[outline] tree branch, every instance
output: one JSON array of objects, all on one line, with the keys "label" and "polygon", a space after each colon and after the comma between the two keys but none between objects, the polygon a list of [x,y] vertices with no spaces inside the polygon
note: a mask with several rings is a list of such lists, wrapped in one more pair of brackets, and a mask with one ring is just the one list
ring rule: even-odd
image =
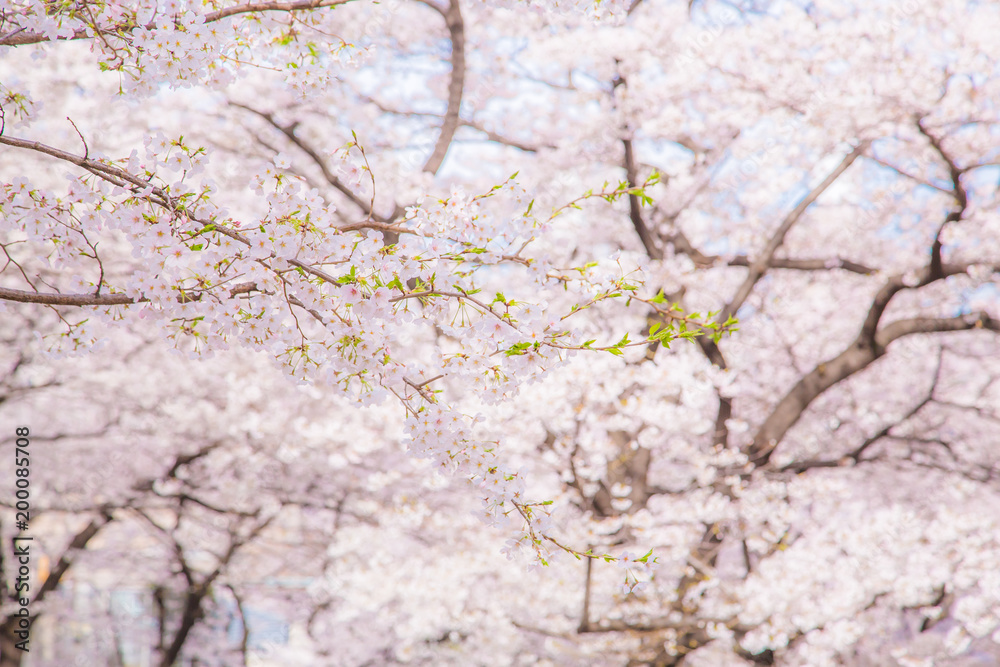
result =
[{"label": "tree branch", "polygon": [[949,190],[930,182],[904,170],[904,169],[873,155],[868,155],[864,157],[883,167],[893,170],[898,174],[920,184],[946,194],[950,194]]},{"label": "tree branch", "polygon": [[577,630],[581,633],[587,632],[590,626],[591,587],[592,575],[592,569],[593,559],[587,557],[585,567],[585,580],[584,597],[582,605],[581,620]]},{"label": "tree branch", "polygon": [[975,329],[984,329],[1000,333],[1000,320],[994,319],[986,311],[949,318],[911,318],[899,320],[886,325],[876,336],[876,340],[878,348],[885,348],[892,342],[904,336],[922,333],[930,333],[963,331]]},{"label": "tree branch", "polygon": [[875,344],[871,345],[860,335],[853,344],[834,358],[818,365],[803,377],[780,401],[758,430],[748,453],[751,461],[758,466],[768,463],[773,452],[787,432],[799,419],[813,400],[831,387],[865,368],[885,354],[888,344],[906,335],[984,329],[1000,332],[1000,323],[985,313],[949,318],[908,318],[888,324],[875,338]]},{"label": "tree branch", "polygon": [[212,585],[225,570],[234,556],[241,547],[255,538],[270,524],[274,517],[273,516],[257,524],[244,538],[233,535],[226,552],[219,559],[216,568],[199,582],[195,582],[186,561],[180,544],[172,536],[182,569],[189,582],[185,597],[181,621],[170,645],[163,654],[160,663],[160,667],[170,667],[175,664],[191,631],[203,614],[202,605],[205,597],[210,593]]},{"label": "tree branch", "polygon": [[[875,274],[879,269],[858,262],[840,257],[828,259],[815,258],[809,259],[783,258],[772,258],[767,267],[771,269],[783,269],[807,271],[819,271],[839,269],[863,275]],[[664,240],[673,247],[676,252],[688,256],[698,268],[710,268],[719,262],[722,258],[718,255],[707,255],[695,247],[682,230],[678,229]],[[738,255],[727,261],[727,266],[742,267],[751,267],[753,264],[747,255]]]},{"label": "tree branch", "polygon": [[[819,259],[807,259],[773,258],[769,264],[769,268],[776,269],[788,269],[806,271],[818,271],[838,269],[863,275],[870,275],[876,273],[878,269],[856,262],[838,257],[829,260]],[[747,256],[737,256],[728,262],[728,266],[739,266],[748,267],[752,264]]]},{"label": "tree branch", "polygon": [[833,184],[862,153],[867,146],[867,142],[862,142],[844,158],[840,165],[806,195],[785,218],[770,238],[760,257],[751,263],[749,273],[730,302],[723,307],[716,319],[720,324],[724,322],[740,308],[748,297],[757,283],[767,271],[776,251],[783,243],[788,232],[815,200]]},{"label": "tree branch", "polygon": [[942,352],[940,349],[931,386],[924,398],[915,405],[901,418],[887,425],[868,438],[852,451],[845,456],[835,459],[810,460],[792,463],[781,468],[782,471],[792,471],[796,473],[801,473],[813,468],[832,467],[839,467],[849,463],[859,463],[863,455],[873,444],[890,435],[891,430],[914,416],[933,400],[940,379],[942,367]]},{"label": "tree branch", "polygon": [[33,292],[0,287],[0,300],[49,305],[68,306],[103,306],[136,304],[137,300],[124,294],[107,294],[103,295],[85,294],[62,294]]},{"label": "tree branch", "polygon": [[[459,121],[459,125],[471,128],[484,134],[490,141],[515,148],[524,152],[537,152],[538,148],[504,136],[486,128],[480,123],[476,121],[463,119]],[[545,148],[555,148],[551,145],[546,145]]]},{"label": "tree branch", "polygon": [[[880,321],[892,298],[901,291],[907,289],[917,289],[938,280],[954,275],[958,275],[967,272],[971,264],[944,264],[936,272],[929,266],[925,267],[915,275],[908,286],[906,277],[901,273],[890,277],[880,290],[875,295],[859,334],[859,340],[868,345],[876,345],[876,334]],[[993,270],[1000,270],[999,264]]]},{"label": "tree branch", "polygon": [[298,123],[283,125],[277,122],[273,115],[243,104],[230,101],[230,105],[243,109],[255,114],[263,119],[289,139],[293,144],[306,154],[319,169],[327,183],[339,191],[345,196],[367,216],[387,224],[389,221],[374,214],[369,202],[360,198],[333,173],[326,162],[312,146],[307,143],[295,133]]},{"label": "tree branch", "polygon": [[[525,152],[536,152],[539,148],[504,136],[486,128],[483,124],[475,120],[460,118],[458,123],[460,127],[468,127],[486,135],[490,141],[515,148]],[[382,112],[394,115],[409,117],[444,118],[441,114],[437,113],[395,109],[370,96],[361,94],[360,98],[378,108]],[[551,144],[545,144],[544,148],[556,148]]]},{"label": "tree branch", "polygon": [[101,509],[98,517],[92,520],[80,531],[74,536],[57,563],[51,570],[48,577],[41,585],[31,603],[35,605],[43,601],[46,595],[55,589],[59,584],[72,563],[75,553],[85,548],[90,541],[107,524],[113,519],[109,510]]},{"label": "tree branch", "polygon": [[650,231],[643,218],[638,195],[631,191],[637,186],[637,173],[634,156],[633,144],[631,138],[626,138],[622,140],[624,147],[624,164],[628,186],[630,190],[628,197],[629,202],[630,218],[635,229],[649,257],[654,260],[663,260],[663,252],[656,244]]},{"label": "tree branch", "polygon": [[924,125],[922,118],[917,121],[917,128],[928,140],[931,145],[947,165],[952,185],[951,193],[957,205],[955,210],[951,211],[939,227],[933,241],[931,251],[931,258],[929,266],[932,276],[939,276],[942,268],[942,244],[940,237],[944,229],[949,223],[960,221],[968,205],[968,197],[967,192],[961,182],[962,170],[954,159],[943,147],[941,140],[933,135]]},{"label": "tree branch", "polygon": [[449,83],[447,108],[435,148],[423,167],[423,171],[436,174],[443,162],[460,123],[460,113],[466,70],[464,24],[458,0],[450,0],[448,9],[444,11],[426,2],[444,17],[450,35],[452,72]]}]

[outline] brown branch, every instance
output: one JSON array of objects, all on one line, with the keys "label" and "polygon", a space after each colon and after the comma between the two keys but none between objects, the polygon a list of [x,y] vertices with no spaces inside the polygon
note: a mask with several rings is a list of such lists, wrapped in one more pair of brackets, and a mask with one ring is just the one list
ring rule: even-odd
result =
[{"label": "brown branch", "polygon": [[353,0],[298,0],[290,2],[258,2],[239,5],[207,14],[205,19],[206,23],[217,21],[237,14],[272,11],[290,12],[311,10],[342,5]]},{"label": "brown branch", "polygon": [[875,336],[875,345],[869,344],[863,332],[853,344],[834,358],[818,365],[803,377],[779,402],[758,430],[748,453],[751,461],[758,466],[767,464],[774,450],[791,427],[798,421],[812,401],[832,386],[866,368],[885,353],[888,344],[906,335],[984,329],[1000,332],[1000,323],[985,313],[949,318],[908,318],[891,323]]},{"label": "brown branch", "polygon": [[789,230],[801,217],[812,203],[835,182],[862,153],[867,146],[867,142],[862,142],[842,160],[839,166],[807,194],[785,218],[772,235],[759,258],[751,263],[749,273],[730,302],[723,307],[716,319],[720,324],[728,320],[731,315],[735,314],[749,296],[756,284],[766,272],[778,248],[782,245]]},{"label": "brown branch", "polygon": [[939,191],[946,194],[950,194],[949,190],[917,176],[887,161],[872,155],[868,155],[864,157],[870,160],[881,166],[890,169],[903,176],[915,182],[925,186]]},{"label": "brown branch", "polygon": [[939,276],[942,268],[942,243],[940,239],[942,232],[949,223],[960,221],[968,205],[968,194],[961,182],[963,171],[952,156],[944,149],[941,139],[937,138],[925,127],[922,118],[917,121],[917,128],[928,140],[931,145],[948,166],[949,174],[952,184],[951,194],[956,201],[956,209],[950,212],[938,228],[933,241],[931,251],[931,258],[929,266],[932,276]]},{"label": "brown branch", "polygon": [[654,260],[663,260],[662,250],[657,246],[649,229],[642,216],[638,195],[633,191],[637,186],[637,172],[635,163],[632,139],[626,138],[622,140],[624,147],[624,164],[629,191],[628,199],[629,201],[630,219],[649,257]]},{"label": "brown branch", "polygon": [[[581,620],[578,628],[578,632],[583,633],[588,631],[590,627],[590,619],[591,589],[593,559],[587,557],[585,568],[585,586],[583,604],[581,614]],[[592,550],[592,546],[588,550]]]},{"label": "brown branch", "polygon": [[[506,137],[488,129],[478,122],[473,120],[465,120],[463,119],[458,122],[462,126],[468,127],[484,134],[490,141],[515,148],[525,152],[537,152],[538,148]],[[545,145],[544,148],[556,148],[552,145]]]},{"label": "brown branch", "polygon": [[250,632],[249,626],[247,620],[247,615],[245,610],[243,601],[232,585],[227,585],[236,603],[237,610],[242,631],[241,634],[240,649],[244,664],[248,662],[248,651]]},{"label": "brown branch", "polygon": [[801,473],[813,468],[838,467],[851,463],[855,464],[861,461],[861,457],[870,447],[883,438],[889,437],[892,429],[913,417],[934,399],[934,395],[940,380],[942,365],[942,351],[939,351],[936,368],[930,388],[924,398],[915,405],[901,418],[887,425],[868,438],[848,454],[837,459],[817,459],[791,463],[783,467],[780,471],[792,471],[796,473]]},{"label": "brown branch", "polygon": [[229,104],[255,114],[263,119],[289,139],[292,143],[308,156],[319,169],[327,183],[339,191],[345,196],[367,216],[385,223],[389,221],[374,215],[370,203],[360,198],[349,188],[330,170],[329,166],[318,152],[295,133],[298,123],[283,125],[278,122],[271,113],[267,113],[243,104],[230,101]]},{"label": "brown branch", "polygon": [[52,569],[46,579],[41,585],[33,599],[31,604],[36,605],[44,600],[45,596],[57,587],[72,564],[75,553],[85,548],[101,529],[113,519],[109,509],[101,509],[98,516],[92,520],[80,531],[74,536],[57,563]]},{"label": "brown branch", "polygon": [[719,258],[717,255],[706,255],[694,246],[683,231],[678,228],[673,234],[665,238],[665,242],[673,246],[675,252],[686,255],[695,263],[698,268],[708,268],[714,265]]},{"label": "brown branch", "polygon": [[[818,259],[807,259],[773,258],[769,264],[769,268],[776,269],[786,269],[806,271],[818,271],[838,269],[863,275],[868,275],[876,273],[878,269],[856,262],[838,257],[830,260]],[[737,256],[728,262],[728,266],[737,266],[748,267],[752,264],[747,256]]]},{"label": "brown branch", "polygon": [[124,294],[107,294],[103,295],[85,294],[62,294],[33,292],[0,287],[0,300],[49,305],[68,306],[103,306],[136,304],[137,300]]},{"label": "brown branch", "polygon": [[1000,320],[993,319],[986,311],[949,318],[909,318],[896,321],[886,325],[876,336],[877,347],[884,349],[892,342],[903,336],[924,333],[932,333],[962,331],[978,329],[1000,332]]},{"label": "brown branch", "polygon": [[[777,258],[772,258],[767,267],[771,269],[783,269],[807,271],[818,271],[839,269],[864,275],[875,274],[879,269],[851,260],[838,257],[830,259],[815,258],[811,259]],[[663,240],[674,248],[675,252],[688,256],[698,268],[709,268],[717,264],[722,258],[718,255],[707,255],[695,247],[682,230],[678,229]],[[727,265],[737,267],[749,267],[753,265],[749,257],[742,255],[738,255],[727,261]]]},{"label": "brown branch", "polygon": [[[37,152],[66,161],[83,168],[104,180],[122,187],[131,184],[135,189],[132,194],[137,194],[137,190],[148,188],[150,184],[120,168],[85,158],[36,142],[0,135],[0,143]],[[50,294],[5,288],[0,288],[0,300],[5,300],[52,305],[87,306],[125,305],[149,300],[143,297],[137,300],[122,294],[99,295],[82,294],[72,295]],[[150,202],[165,209],[199,223],[248,247],[251,243],[244,235],[219,221],[201,219],[175,202],[165,190],[153,186],[148,196]],[[344,226],[340,231],[355,231],[365,229],[374,229],[384,232],[388,240],[390,234],[397,235],[405,230],[395,225],[375,220],[367,220],[362,222]],[[318,269],[295,259],[288,259],[289,263],[329,282],[336,283],[335,279]],[[179,303],[200,300],[200,295],[193,296],[181,289],[177,297]],[[277,257],[273,251],[270,257]]]},{"label": "brown branch", "polygon": [[188,578],[189,584],[185,597],[181,621],[170,645],[163,654],[160,663],[160,667],[169,667],[175,664],[192,630],[203,614],[202,605],[205,597],[210,593],[212,585],[224,571],[240,548],[255,538],[270,524],[274,515],[256,525],[245,537],[233,536],[225,554],[220,557],[216,568],[199,582],[194,581],[179,543],[170,535],[174,542],[182,570]]},{"label": "brown branch", "polygon": [[[513,147],[525,152],[536,152],[539,148],[503,136],[487,128],[477,121],[465,119],[459,119],[459,125],[473,129],[486,135],[489,140],[507,146]],[[442,114],[429,112],[395,109],[370,96],[362,94],[358,96],[364,101],[373,105],[384,113],[407,117],[435,118],[439,119],[443,118]],[[544,148],[555,148],[555,145],[547,144]]]},{"label": "brown branch", "polygon": [[[103,306],[126,305],[149,302],[149,298],[143,297],[136,299],[120,293],[100,295],[96,294],[74,294],[44,293],[0,287],[0,300],[56,306]],[[187,303],[200,301],[201,294],[192,295],[188,292],[181,290],[175,300],[179,303]]]},{"label": "brown branch", "polygon": [[[935,272],[929,265],[916,273],[913,280],[909,286],[904,275],[898,274],[889,278],[880,290],[876,293],[865,319],[858,339],[868,345],[876,345],[876,334],[880,321],[892,298],[898,293],[906,289],[916,289],[941,279],[967,272],[971,264],[944,264]],[[1000,270],[1000,265],[996,265],[994,271]]]},{"label": "brown branch", "polygon": [[[85,157],[81,157],[46,145],[36,141],[32,141],[4,135],[0,135],[0,143],[23,149],[31,150],[75,164],[107,180],[112,177],[128,182],[139,188],[146,188],[150,184],[120,168],[108,165]],[[154,188],[152,193],[160,197],[167,197],[161,189]]]},{"label": "brown branch", "polygon": [[0,143],[45,154],[78,166],[111,184],[124,188],[131,185],[133,195],[138,196],[141,191],[151,188],[147,197],[148,201],[175,214],[180,215],[206,226],[210,225],[212,229],[244,245],[250,246],[249,240],[240,233],[215,220],[206,220],[196,217],[192,212],[181,206],[162,188],[150,186],[152,184],[118,167],[75,155],[38,142],[0,135]]},{"label": "brown branch", "polygon": [[452,72],[449,83],[447,108],[435,148],[423,167],[423,171],[436,174],[443,162],[460,123],[459,117],[466,72],[464,24],[458,0],[450,0],[448,9],[444,11],[429,3],[425,3],[443,15],[450,35]]}]

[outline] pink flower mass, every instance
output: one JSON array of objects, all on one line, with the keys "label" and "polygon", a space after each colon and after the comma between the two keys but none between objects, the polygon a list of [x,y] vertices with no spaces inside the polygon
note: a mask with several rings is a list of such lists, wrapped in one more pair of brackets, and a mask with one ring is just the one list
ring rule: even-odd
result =
[{"label": "pink flower mass", "polygon": [[360,665],[1000,665],[1000,6],[991,2],[927,0],[262,0],[0,0],[0,667]]}]

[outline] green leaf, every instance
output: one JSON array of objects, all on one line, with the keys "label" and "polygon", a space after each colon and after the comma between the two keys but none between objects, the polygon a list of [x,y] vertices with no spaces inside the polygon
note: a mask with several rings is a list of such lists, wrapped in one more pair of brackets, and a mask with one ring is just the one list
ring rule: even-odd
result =
[{"label": "green leaf", "polygon": [[337,282],[341,284],[348,284],[356,282],[356,266],[351,266],[350,272],[347,274],[337,279]]},{"label": "green leaf", "polygon": [[518,356],[524,354],[524,351],[530,347],[532,343],[524,342],[514,344],[511,348],[505,350],[505,356]]}]

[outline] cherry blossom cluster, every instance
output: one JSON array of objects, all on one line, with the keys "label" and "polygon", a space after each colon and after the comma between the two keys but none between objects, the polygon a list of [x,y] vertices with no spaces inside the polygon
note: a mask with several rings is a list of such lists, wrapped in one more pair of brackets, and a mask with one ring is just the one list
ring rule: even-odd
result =
[{"label": "cherry blossom cluster", "polygon": [[[236,3],[220,6],[177,0],[159,2],[146,0],[67,3],[54,6],[34,0],[14,0],[6,4],[1,28],[5,44],[35,44],[63,40],[88,39],[100,55],[100,68],[120,73],[120,92],[143,97],[154,93],[164,84],[184,88],[197,84],[217,88],[227,86],[247,65],[287,71],[287,84],[304,96],[320,88],[330,79],[330,63],[356,64],[363,51],[339,38],[299,46],[295,26],[319,27],[328,17],[317,13],[285,14],[298,5],[307,10],[320,3],[273,3],[274,13],[254,13],[270,6],[250,7]],[[343,2],[322,3],[335,5]]]},{"label": "cherry blossom cluster", "polygon": [[[233,346],[271,358],[304,386],[297,394],[232,364],[238,353],[207,363],[222,374],[194,389],[188,367],[162,363],[162,387],[113,393],[153,402],[175,394],[219,397],[235,426],[196,406],[184,420],[149,429],[185,443],[211,421],[214,434],[246,430],[261,447],[225,446],[206,469],[217,505],[237,512],[302,501],[302,527],[337,503],[336,529],[318,532],[317,560],[294,567],[326,575],[310,631],[354,665],[396,658],[428,663],[664,661],[662,653],[711,665],[770,650],[781,664],[931,664],[920,652],[971,653],[1000,638],[996,479],[996,261],[997,7],[984,3],[783,3],[758,12],[746,3],[613,0],[264,0],[7,1],[0,13],[0,46],[10,55],[0,88],[5,185],[0,186],[0,287],[6,299],[56,304],[41,316],[66,327],[43,341],[67,353],[94,347],[117,319],[137,317],[194,358]],[[716,326],[738,314],[739,336],[666,349],[681,321],[697,334],[709,327],[672,310],[674,300],[704,311]],[[572,555],[622,568],[565,568],[525,577],[498,568],[485,548],[509,537],[503,552],[538,565]],[[113,139],[93,116],[116,90],[142,100]],[[252,568],[228,572],[233,593],[256,605],[267,560],[257,553]],[[182,474],[149,487],[156,503],[196,489]],[[79,138],[125,159],[53,148],[78,144],[63,118],[79,121]],[[572,202],[548,216],[548,210],[600,182],[630,181]],[[150,475],[169,449],[147,445]],[[128,156],[135,135],[156,135]],[[468,489],[483,506],[467,516]],[[448,588],[411,586],[448,577]],[[344,69],[372,54],[372,68]],[[195,141],[218,146],[211,160]]]},{"label": "cherry blossom cluster", "polygon": [[[58,352],[79,352],[100,341],[101,328],[136,308],[191,357],[208,354],[235,344],[267,353],[299,381],[324,384],[367,406],[395,395],[409,411],[410,450],[474,482],[482,493],[486,520],[499,526],[523,519],[529,527],[519,535],[538,547],[548,537],[536,523],[545,515],[526,502],[524,476],[503,463],[499,443],[475,439],[469,417],[447,407],[448,392],[433,383],[469,389],[485,404],[497,404],[515,395],[519,387],[565,361],[566,353],[593,346],[565,328],[542,300],[522,301],[498,292],[486,297],[480,286],[502,280],[505,271],[523,271],[538,290],[557,289],[579,298],[564,318],[584,306],[635,292],[637,274],[558,270],[524,252],[547,222],[535,220],[525,192],[512,179],[477,197],[455,190],[448,199],[418,202],[395,226],[366,221],[337,227],[329,206],[298,177],[285,173],[283,157],[262,168],[249,183],[267,212],[251,222],[214,204],[215,185],[204,177],[207,151],[159,134],[147,140],[145,151],[117,161],[88,161],[90,176],[68,176],[66,191],[58,194],[19,179],[2,188],[5,231],[21,237],[10,245],[14,263],[40,258],[50,265],[77,267],[66,289],[96,300],[89,317],[69,325],[52,348]],[[426,330],[427,323],[451,339],[434,358],[414,357],[401,342]],[[344,175],[359,182],[370,171],[361,158],[345,159]],[[129,271],[127,260],[109,254],[104,248],[127,248],[140,267]],[[100,297],[128,297],[114,305],[98,305]],[[628,338],[603,348],[619,354]],[[398,242],[386,245],[383,233],[401,235]]]},{"label": "cherry blossom cluster", "polygon": [[629,0],[485,0],[486,4],[497,7],[514,9],[518,8],[529,7],[534,11],[556,13],[571,16],[582,16],[592,20],[612,20],[618,18],[628,10],[633,3]]}]

